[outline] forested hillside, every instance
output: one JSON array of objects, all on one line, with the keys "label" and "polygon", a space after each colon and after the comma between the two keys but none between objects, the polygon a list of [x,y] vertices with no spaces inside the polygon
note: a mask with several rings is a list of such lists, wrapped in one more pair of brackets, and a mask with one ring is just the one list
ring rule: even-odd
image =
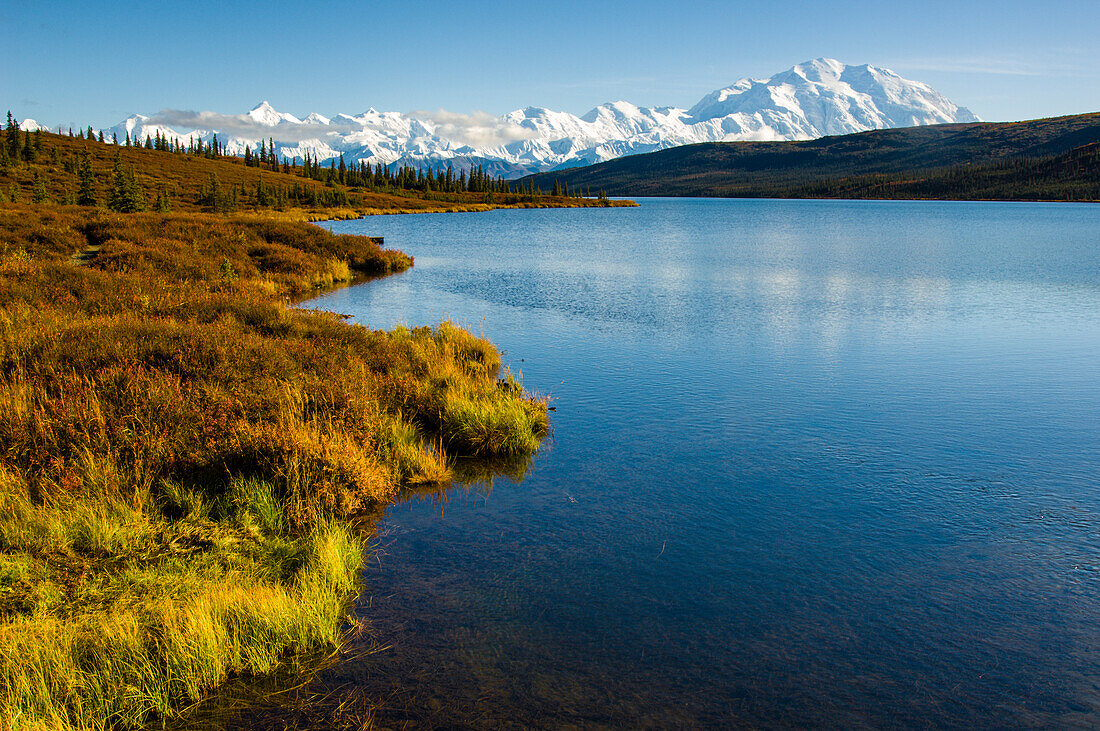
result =
[{"label": "forested hillside", "polygon": [[208,145],[198,141],[185,147],[164,138],[105,140],[90,129],[68,134],[23,130],[9,114],[0,145],[0,202],[26,202],[108,208],[119,213],[141,211],[269,212],[275,216],[311,218],[399,211],[461,210],[505,206],[526,207],[607,205],[603,202],[548,195],[526,185],[494,178],[477,168],[472,171],[433,170],[348,164],[340,157],[321,163],[308,158],[302,165],[278,157],[266,144],[242,157],[227,156],[216,138]]}]

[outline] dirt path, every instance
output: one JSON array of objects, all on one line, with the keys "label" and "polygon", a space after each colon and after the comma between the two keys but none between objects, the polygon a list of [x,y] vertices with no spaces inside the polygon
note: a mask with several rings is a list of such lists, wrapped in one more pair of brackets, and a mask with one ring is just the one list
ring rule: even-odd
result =
[{"label": "dirt path", "polygon": [[72,255],[71,260],[75,263],[82,264],[87,262],[94,258],[101,249],[101,245],[89,245],[88,247]]}]

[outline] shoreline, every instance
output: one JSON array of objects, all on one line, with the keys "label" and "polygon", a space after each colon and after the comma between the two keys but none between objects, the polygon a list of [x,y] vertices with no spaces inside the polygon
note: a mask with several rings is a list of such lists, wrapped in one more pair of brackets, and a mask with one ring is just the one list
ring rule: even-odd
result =
[{"label": "shoreline", "polygon": [[662,198],[716,200],[753,200],[776,201],[827,201],[850,202],[869,201],[882,202],[950,202],[1015,203],[1064,203],[1069,204],[1080,203],[1087,204],[1100,203],[1100,199],[1053,199],[1031,198],[965,198],[911,197],[874,197],[870,196],[853,198],[848,197],[810,196],[784,196],[780,197],[758,196],[663,195],[653,194],[635,194],[629,198]]},{"label": "shoreline", "polygon": [[9,234],[0,263],[0,404],[12,417],[0,427],[0,566],[4,579],[0,590],[0,725],[20,719],[59,728],[99,726],[111,719],[130,727],[170,719],[216,692],[226,679],[300,670],[309,649],[340,651],[364,553],[356,522],[388,505],[406,488],[450,483],[456,458],[533,454],[548,429],[546,400],[529,394],[505,371],[494,345],[453,324],[380,332],[289,303],[357,282],[357,277],[402,272],[413,260],[366,237],[333,234],[318,226],[259,217],[188,213],[107,214],[91,209],[0,205],[0,226]]}]

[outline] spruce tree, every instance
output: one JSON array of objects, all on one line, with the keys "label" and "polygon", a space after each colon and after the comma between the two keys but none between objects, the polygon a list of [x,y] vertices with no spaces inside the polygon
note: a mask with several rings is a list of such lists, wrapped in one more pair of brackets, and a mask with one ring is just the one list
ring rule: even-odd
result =
[{"label": "spruce tree", "polygon": [[96,206],[98,203],[95,191],[95,182],[88,154],[85,152],[83,156],[78,170],[79,186],[76,199],[76,204],[84,206]]},{"label": "spruce tree", "polygon": [[17,160],[20,155],[20,138],[19,133],[20,129],[18,123],[14,118],[9,110],[7,117],[6,138],[8,154],[12,160]]},{"label": "spruce tree", "polygon": [[208,185],[203,186],[200,196],[200,203],[214,212],[218,212],[222,204],[222,196],[219,181],[216,174],[212,173],[210,176]]},{"label": "spruce tree", "polygon": [[270,202],[266,189],[264,185],[262,175],[261,175],[257,183],[255,194],[255,198],[257,206],[268,206]]},{"label": "spruce tree", "polygon": [[111,210],[122,211],[126,204],[126,179],[120,156],[117,152],[113,164],[111,188],[108,195],[108,206]]},{"label": "spruce tree", "polygon": [[50,202],[50,197],[45,187],[44,181],[40,178],[38,171],[36,169],[34,177],[34,184],[32,190],[32,202],[40,204]]},{"label": "spruce tree", "polygon": [[123,167],[120,156],[116,153],[112,174],[112,186],[109,194],[108,205],[112,210],[125,213],[140,211],[145,209],[145,199],[137,184],[133,171]]}]

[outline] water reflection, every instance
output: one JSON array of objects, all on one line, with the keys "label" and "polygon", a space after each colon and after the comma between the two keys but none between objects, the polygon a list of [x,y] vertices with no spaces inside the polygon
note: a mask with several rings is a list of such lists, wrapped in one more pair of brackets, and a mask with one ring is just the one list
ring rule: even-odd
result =
[{"label": "water reflection", "polygon": [[379,551],[367,572],[360,611],[387,652],[330,670],[329,682],[351,684],[382,700],[381,725],[507,726],[1096,726],[1100,721],[1100,489],[1100,258],[1096,254],[1099,208],[1083,206],[754,201],[644,201],[640,210],[503,212],[487,215],[388,218],[338,224],[383,236],[416,256],[417,267],[400,277],[330,295],[316,302],[373,326],[433,323],[445,314],[468,321],[502,347],[529,387],[555,396],[553,444],[523,468],[452,493],[411,498],[387,512]]}]

